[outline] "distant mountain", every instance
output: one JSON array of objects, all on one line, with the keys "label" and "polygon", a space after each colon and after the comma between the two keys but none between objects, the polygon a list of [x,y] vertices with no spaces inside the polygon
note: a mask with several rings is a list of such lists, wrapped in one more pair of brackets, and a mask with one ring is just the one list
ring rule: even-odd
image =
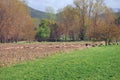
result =
[{"label": "distant mountain", "polygon": [[[43,18],[47,18],[47,13],[42,11],[37,10],[30,7],[28,7],[30,12],[31,17],[40,19],[41,21]],[[120,8],[112,8],[113,12],[117,15],[115,16],[120,16]],[[104,15],[105,14],[103,14],[99,16],[101,16],[103,19]],[[56,17],[58,17],[58,14],[56,14]]]},{"label": "distant mountain", "polygon": [[40,19],[40,20],[44,18],[47,18],[47,14],[45,12],[34,9],[30,7],[28,7],[30,12],[31,17]]},{"label": "distant mountain", "polygon": [[114,8],[112,9],[115,14],[117,18],[120,17],[120,8]]},{"label": "distant mountain", "polygon": [[113,12],[120,12],[120,8],[112,8]]}]

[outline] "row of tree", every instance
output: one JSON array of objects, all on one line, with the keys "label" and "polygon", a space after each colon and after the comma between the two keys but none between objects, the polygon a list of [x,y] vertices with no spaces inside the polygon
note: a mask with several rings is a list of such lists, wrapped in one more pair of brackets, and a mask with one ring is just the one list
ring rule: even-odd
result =
[{"label": "row of tree", "polygon": [[110,42],[117,41],[120,39],[120,26],[115,23],[116,18],[117,18],[110,8],[109,8],[104,4],[104,0],[74,0],[75,7],[74,5],[74,7],[70,5],[64,8],[60,13],[60,22],[63,27],[64,25],[64,31],[65,29],[64,33],[66,37],[68,36],[73,40],[86,40],[84,39],[91,40],[103,40],[107,43],[105,44],[110,44]]},{"label": "row of tree", "polygon": [[111,43],[112,42],[116,42],[120,41],[120,16],[116,16],[115,13],[113,13],[111,9],[107,7],[104,3],[104,0],[74,0],[74,5],[69,5],[59,11],[56,15],[53,12],[55,11],[50,7],[46,8],[48,19],[44,19],[40,21],[36,19],[33,19],[30,17],[28,8],[26,8],[25,4],[19,0],[3,0],[1,1],[0,2],[0,42],[14,42],[23,40],[34,41],[32,40],[43,41],[75,41],[86,40],[105,41],[106,43],[106,45]]},{"label": "row of tree", "polygon": [[[119,16],[116,16],[114,12],[104,4],[104,0],[74,0],[74,7],[73,5],[69,5],[67,6],[63,9],[59,10],[58,14],[56,15],[58,16],[56,21],[54,22],[56,23],[50,23],[47,25],[50,29],[49,36],[45,39],[49,40],[48,39],[55,41],[56,40],[62,40],[69,41],[67,40],[73,41],[86,40],[105,41],[106,43],[106,45],[111,43],[112,42],[118,42],[120,39],[120,21]],[[51,19],[47,19],[50,21],[51,21]],[[51,14],[53,14],[52,12]],[[53,18],[52,20],[54,20]],[[42,27],[41,25],[40,27]],[[52,33],[52,37],[51,35]],[[42,38],[41,36],[40,38]]]}]

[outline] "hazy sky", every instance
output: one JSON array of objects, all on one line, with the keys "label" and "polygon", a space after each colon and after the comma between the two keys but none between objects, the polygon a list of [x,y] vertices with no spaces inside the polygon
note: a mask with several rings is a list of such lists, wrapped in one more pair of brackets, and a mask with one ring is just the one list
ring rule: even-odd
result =
[{"label": "hazy sky", "polygon": [[[28,5],[32,7],[33,8],[43,11],[45,11],[46,7],[49,6],[53,7],[56,12],[57,10],[64,7],[68,4],[72,4],[73,2],[73,0],[27,0]],[[114,8],[120,8],[120,0],[106,0],[105,2],[109,7]]]}]

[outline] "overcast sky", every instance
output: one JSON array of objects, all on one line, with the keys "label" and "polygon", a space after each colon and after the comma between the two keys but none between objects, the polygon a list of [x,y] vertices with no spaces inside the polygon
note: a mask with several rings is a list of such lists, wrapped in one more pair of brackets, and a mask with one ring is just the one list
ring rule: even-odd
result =
[{"label": "overcast sky", "polygon": [[[65,7],[66,5],[74,3],[73,2],[73,0],[27,0],[28,5],[33,8],[43,11],[45,11],[46,7],[48,6],[53,7],[55,11],[56,11],[61,8]],[[106,0],[105,2],[107,5],[108,6],[112,8],[120,8],[120,0]]]}]

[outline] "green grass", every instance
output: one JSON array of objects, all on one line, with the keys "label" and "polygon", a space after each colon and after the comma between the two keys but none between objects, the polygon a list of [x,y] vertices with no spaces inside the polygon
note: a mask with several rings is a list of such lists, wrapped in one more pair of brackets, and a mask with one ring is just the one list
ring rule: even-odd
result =
[{"label": "green grass", "polygon": [[37,59],[32,61],[25,62],[20,64],[12,65],[8,67],[0,68],[0,80],[120,80],[120,46],[109,46],[105,47],[98,47],[89,49],[81,50],[82,51],[77,50],[69,53],[70,54],[59,54],[48,57],[45,57],[41,59]]}]

